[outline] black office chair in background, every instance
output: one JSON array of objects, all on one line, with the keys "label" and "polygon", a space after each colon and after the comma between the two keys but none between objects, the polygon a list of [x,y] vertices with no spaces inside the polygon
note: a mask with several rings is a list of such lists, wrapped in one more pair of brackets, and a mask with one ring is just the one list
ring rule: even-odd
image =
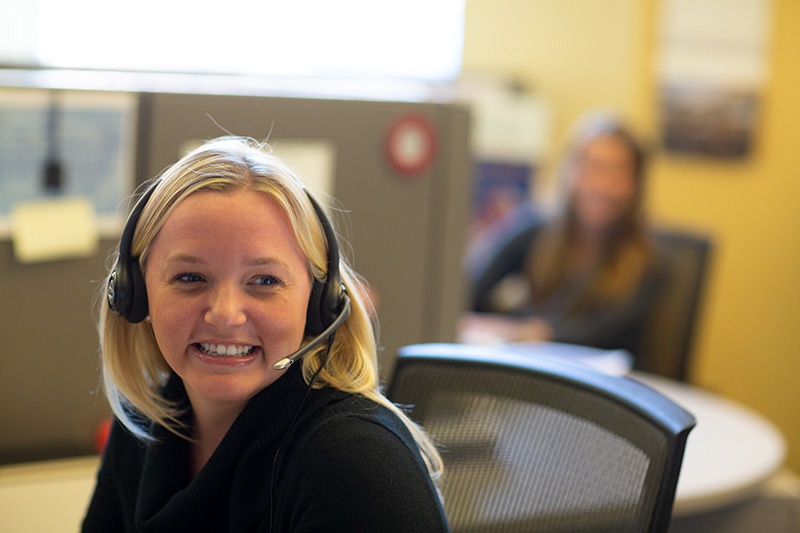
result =
[{"label": "black office chair in background", "polygon": [[635,365],[637,369],[685,382],[689,376],[695,337],[701,314],[701,308],[711,256],[712,246],[710,239],[698,233],[666,228],[661,228],[654,232],[654,241],[668,271],[660,296],[646,321]]},{"label": "black office chair in background", "polygon": [[393,402],[409,407],[411,417],[425,428],[441,447],[445,468],[442,486],[445,507],[453,532],[589,532],[661,532],[668,527],[687,436],[695,422],[693,416],[657,392],[631,379],[608,375],[568,363],[524,356],[497,348],[449,344],[424,344],[404,347],[400,351],[387,394]]}]

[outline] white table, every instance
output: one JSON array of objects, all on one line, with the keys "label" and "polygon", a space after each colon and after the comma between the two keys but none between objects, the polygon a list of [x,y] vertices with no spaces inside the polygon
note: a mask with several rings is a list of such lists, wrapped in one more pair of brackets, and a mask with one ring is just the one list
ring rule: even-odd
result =
[{"label": "white table", "polygon": [[0,532],[65,532],[73,533],[80,530],[80,526],[94,488],[96,471],[99,464],[99,456],[91,456],[0,467]]},{"label": "white table", "polygon": [[713,510],[742,501],[758,492],[784,465],[787,448],[785,438],[775,425],[759,414],[733,401],[690,385],[643,373],[633,372],[629,376],[660,392],[680,405],[695,416],[698,425],[689,433],[685,454],[676,492],[674,515],[681,516]]}]

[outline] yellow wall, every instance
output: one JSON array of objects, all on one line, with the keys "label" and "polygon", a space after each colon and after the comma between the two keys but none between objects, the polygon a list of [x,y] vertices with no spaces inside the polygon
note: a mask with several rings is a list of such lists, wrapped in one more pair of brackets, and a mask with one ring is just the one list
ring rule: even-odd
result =
[{"label": "yellow wall", "polygon": [[[653,161],[648,201],[653,220],[707,231],[715,240],[715,253],[691,378],[694,382],[731,397],[763,413],[779,425],[789,440],[789,465],[800,471],[800,366],[800,147],[800,1],[775,0],[772,15],[772,46],[770,54],[770,80],[765,90],[755,153],[744,162],[734,163],[676,157],[657,153]],[[658,0],[467,0],[464,52],[464,74],[506,74],[533,89],[551,103],[555,115],[554,134],[559,138],[582,110],[595,107],[616,109],[641,131],[651,136],[655,129],[655,103],[653,61],[657,23]]]}]

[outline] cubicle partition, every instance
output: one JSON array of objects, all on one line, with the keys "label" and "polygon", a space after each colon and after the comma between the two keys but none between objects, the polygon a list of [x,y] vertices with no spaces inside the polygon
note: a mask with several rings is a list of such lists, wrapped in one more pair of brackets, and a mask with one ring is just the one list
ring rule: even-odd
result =
[{"label": "cubicle partition", "polygon": [[[469,113],[464,106],[451,103],[435,103],[154,92],[138,92],[135,170],[137,184],[153,177],[178,158],[188,145],[228,133],[272,140],[281,156],[281,144],[320,143],[329,148],[331,170],[328,183],[317,185],[333,195],[344,212],[336,215],[344,233],[343,249],[377,295],[381,376],[389,376],[397,349],[405,344],[454,340],[456,317],[464,307],[465,284],[460,275],[470,190]],[[0,370],[0,463],[92,453],[95,427],[109,414],[100,386],[98,345],[95,328],[97,292],[101,290],[107,259],[116,243],[112,235],[103,239],[96,256],[22,265],[15,258],[10,240],[0,240],[0,339],[2,343]]]}]

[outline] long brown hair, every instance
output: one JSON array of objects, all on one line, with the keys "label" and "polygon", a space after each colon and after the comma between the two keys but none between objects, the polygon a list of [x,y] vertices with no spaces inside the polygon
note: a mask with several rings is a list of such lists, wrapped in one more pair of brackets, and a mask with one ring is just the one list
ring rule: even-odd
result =
[{"label": "long brown hair", "polygon": [[630,152],[635,185],[634,195],[628,207],[610,228],[601,257],[583,291],[567,304],[566,313],[573,313],[624,300],[632,295],[653,260],[653,249],[649,238],[642,207],[646,157],[643,147],[629,129],[615,118],[607,115],[592,114],[577,123],[558,172],[562,196],[561,207],[555,218],[542,231],[533,247],[528,262],[528,273],[533,291],[533,302],[539,305],[558,292],[573,272],[572,256],[577,246],[578,223],[574,195],[569,192],[569,182],[582,155],[590,143],[600,138],[612,138],[622,143]]}]

